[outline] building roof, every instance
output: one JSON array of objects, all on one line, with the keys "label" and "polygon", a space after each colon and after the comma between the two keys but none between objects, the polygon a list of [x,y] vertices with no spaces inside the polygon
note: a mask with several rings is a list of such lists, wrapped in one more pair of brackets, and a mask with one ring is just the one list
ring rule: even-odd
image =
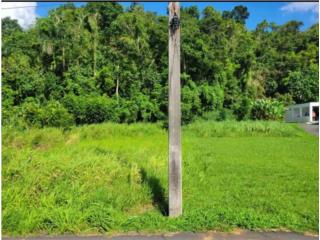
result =
[{"label": "building roof", "polygon": [[310,102],[306,103],[296,104],[288,106],[289,107],[306,107],[311,105],[314,106],[319,106],[319,102]]}]

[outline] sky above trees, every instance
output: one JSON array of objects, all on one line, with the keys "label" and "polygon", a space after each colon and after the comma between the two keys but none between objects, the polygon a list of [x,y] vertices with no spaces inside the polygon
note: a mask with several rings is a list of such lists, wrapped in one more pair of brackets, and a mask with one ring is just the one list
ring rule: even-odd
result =
[{"label": "sky above trees", "polygon": [[[300,21],[304,23],[302,29],[306,29],[318,21],[319,9],[319,4],[316,2],[295,2],[293,3],[287,2],[225,2],[227,3],[220,2],[184,2],[180,5],[187,7],[196,4],[201,11],[207,6],[212,6],[219,11],[231,10],[237,5],[243,5],[247,7],[250,13],[250,16],[246,24],[249,29],[255,29],[256,25],[265,19],[269,22],[274,22],[278,24],[282,24],[290,20]],[[3,9],[2,14],[3,17],[10,16],[15,19],[18,19],[19,23],[22,27],[26,28],[35,22],[36,17],[42,17],[46,16],[50,10],[64,3],[60,2],[37,2],[39,3],[31,2],[19,2],[17,3],[2,3],[2,8],[11,8],[9,9]],[[141,5],[143,5],[146,11],[152,11],[161,14],[166,14],[166,10],[167,2],[142,2]],[[122,2],[121,4],[126,7],[130,6],[131,2]],[[76,6],[80,6],[87,3],[76,3]]]}]

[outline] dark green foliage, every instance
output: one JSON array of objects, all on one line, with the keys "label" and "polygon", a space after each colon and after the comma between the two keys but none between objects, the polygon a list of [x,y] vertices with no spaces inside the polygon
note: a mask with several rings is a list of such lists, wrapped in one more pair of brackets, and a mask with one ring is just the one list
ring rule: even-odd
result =
[{"label": "dark green foliage", "polygon": [[199,86],[201,103],[205,111],[219,110],[223,107],[224,93],[220,86],[211,86],[207,84],[206,84]]},{"label": "dark green foliage", "polygon": [[73,116],[67,110],[67,109],[62,106],[62,104],[56,101],[49,101],[46,105],[42,106],[38,103],[31,99],[21,105],[22,113],[23,118],[28,125],[33,126],[38,126],[44,127],[42,126],[59,127],[65,127],[70,126],[74,124]]},{"label": "dark green foliage", "polygon": [[200,15],[199,10],[197,6],[191,6],[189,7],[183,8],[182,6],[181,11],[182,12],[184,12],[197,19],[199,19]]},{"label": "dark green foliage", "polygon": [[247,97],[243,97],[241,100],[234,105],[234,112],[237,117],[238,120],[245,120],[250,118],[251,107],[251,102],[249,98]]},{"label": "dark green foliage", "polygon": [[240,24],[245,24],[246,19],[248,18],[250,14],[249,13],[247,10],[247,7],[240,5],[241,6],[236,6],[231,12],[227,11],[223,11],[223,13],[222,15],[224,19],[233,19],[237,22],[242,23]]},{"label": "dark green foliage", "polygon": [[194,85],[192,86],[184,86],[182,89],[181,98],[182,103],[181,105],[182,121],[183,123],[187,123],[192,121],[194,117],[201,114],[201,103],[198,90]]},{"label": "dark green foliage", "polygon": [[[38,126],[67,126],[73,123],[78,124],[96,123],[109,121],[125,123],[167,121],[168,91],[168,18],[144,11],[142,5],[134,4],[125,11],[117,2],[91,2],[78,8],[71,3],[50,11],[48,17],[38,19],[34,27],[24,31],[16,21],[9,18],[2,19],[2,112],[5,125]],[[182,123],[188,123],[207,112],[213,112],[217,115],[216,120],[228,119],[230,115],[239,120],[253,118],[281,118],[268,113],[261,113],[265,108],[256,103],[257,115],[251,115],[252,101],[256,99],[275,99],[286,104],[318,101],[318,23],[304,31],[300,30],[301,22],[291,21],[283,25],[276,25],[263,20],[253,32],[246,29],[245,22],[250,15],[246,7],[240,5],[235,7],[232,11],[220,13],[210,6],[205,8],[201,14],[196,6],[181,8],[181,77]]]},{"label": "dark green foliage", "polygon": [[8,17],[4,17],[1,22],[2,26],[2,34],[9,35],[14,32],[21,32],[22,30],[21,26],[19,25],[17,20],[12,20]]},{"label": "dark green foliage", "polygon": [[73,125],[74,123],[73,115],[70,114],[62,105],[62,104],[56,101],[50,101],[43,109],[42,124],[43,126],[58,127],[64,127]]},{"label": "dark green foliage", "polygon": [[112,115],[113,106],[112,105],[112,101],[102,96],[103,97],[98,96],[100,97],[93,97],[85,99],[84,103],[84,107],[85,111],[84,110],[85,118],[85,122],[88,123],[98,123],[110,120]]},{"label": "dark green foliage", "polygon": [[23,115],[23,119],[25,120],[28,125],[35,126],[41,126],[42,124],[43,110],[40,105],[40,104],[36,102],[32,99],[29,100],[31,101],[25,101],[21,106],[22,113]]},{"label": "dark green foliage", "polygon": [[85,117],[86,119],[85,112],[85,102],[87,99],[88,98],[72,95],[66,95],[62,100],[63,104],[66,108],[74,117],[74,119],[77,124],[81,124],[85,123]]},{"label": "dark green foliage", "polygon": [[209,112],[204,113],[201,117],[200,119],[202,119],[206,121],[234,121],[236,120],[236,116],[234,114],[232,110],[223,108],[222,109]]},{"label": "dark green foliage", "polygon": [[288,77],[284,80],[287,82],[289,91],[294,101],[299,102],[301,102],[318,101],[319,81],[318,70],[318,66],[314,64],[314,65],[309,67],[311,68],[303,72],[299,71],[294,71],[289,73]]},{"label": "dark green foliage", "polygon": [[92,123],[101,123],[101,122],[113,120],[112,118],[114,117],[116,104],[114,100],[104,96],[93,96],[89,95],[85,96],[67,95],[63,100],[63,104],[74,117],[77,124]]}]

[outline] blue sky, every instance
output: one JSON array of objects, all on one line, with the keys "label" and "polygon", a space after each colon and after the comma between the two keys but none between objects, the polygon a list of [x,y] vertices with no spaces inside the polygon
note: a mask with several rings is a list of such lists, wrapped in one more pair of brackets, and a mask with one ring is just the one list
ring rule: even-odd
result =
[{"label": "blue sky", "polygon": [[[303,30],[304,29],[317,22],[318,22],[318,10],[317,3],[313,3],[313,5],[305,6],[306,3],[299,3],[277,2],[182,2],[180,6],[185,6],[197,5],[201,11],[208,5],[212,6],[219,11],[232,10],[235,6],[240,5],[245,5],[248,9],[250,13],[250,17],[247,21],[247,27],[250,29],[254,29],[258,23],[265,19],[270,22],[274,22],[278,24],[282,24],[290,20],[295,20],[302,21],[304,24]],[[165,15],[166,13],[167,2],[140,2],[141,5],[143,5],[145,10],[155,12],[159,14]],[[62,3],[54,3],[39,3],[36,11],[39,16],[46,16],[47,12],[53,6],[57,6]],[[131,2],[122,2],[121,4],[126,7],[130,6]],[[86,3],[76,3],[77,7]]]},{"label": "blue sky", "polygon": [[[255,29],[256,25],[265,19],[270,22],[274,22],[277,24],[282,24],[290,20],[296,20],[304,23],[303,29],[307,28],[318,21],[319,10],[319,6],[317,2],[241,2],[182,2],[181,5],[185,7],[193,5],[197,5],[201,12],[206,6],[213,6],[217,11],[231,10],[238,5],[245,5],[248,9],[250,13],[249,19],[248,19],[246,24],[249,29]],[[2,8],[8,7],[13,9],[7,9],[2,11],[3,17],[10,16],[18,20],[21,25],[26,28],[34,22],[36,17],[40,17],[47,16],[49,10],[65,3],[62,2],[34,2],[14,3],[2,3]],[[145,10],[155,12],[162,15],[166,15],[167,2],[139,2],[143,5]],[[125,7],[130,6],[131,2],[120,2]],[[75,3],[76,6],[80,6],[87,3]],[[22,8],[19,6],[34,6],[31,8]]]}]

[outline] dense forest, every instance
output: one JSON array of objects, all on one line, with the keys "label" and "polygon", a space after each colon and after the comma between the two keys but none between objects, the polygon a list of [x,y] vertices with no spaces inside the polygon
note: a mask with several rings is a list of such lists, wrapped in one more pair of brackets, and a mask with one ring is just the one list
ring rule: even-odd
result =
[{"label": "dense forest", "polygon": [[[18,22],[9,18],[2,19],[2,113],[4,125],[22,126],[68,126],[76,124],[97,123],[105,121],[128,123],[139,121],[166,121],[168,98],[168,18],[151,12],[146,12],[141,5],[134,3],[126,9],[116,2],[93,2],[77,8],[71,2],[50,11],[47,17],[37,19],[35,25],[26,30],[22,29]],[[246,28],[245,23],[250,14],[245,6],[237,6],[231,11],[218,12],[211,6],[206,7],[201,14],[196,6],[181,8],[181,49],[182,119],[184,124],[209,112],[218,120],[233,118],[238,120],[249,119],[281,119],[283,107],[291,103],[299,103],[318,100],[318,46],[319,34],[318,23],[303,31],[301,31],[302,22],[292,21],[280,26],[263,20],[252,32]]]}]

